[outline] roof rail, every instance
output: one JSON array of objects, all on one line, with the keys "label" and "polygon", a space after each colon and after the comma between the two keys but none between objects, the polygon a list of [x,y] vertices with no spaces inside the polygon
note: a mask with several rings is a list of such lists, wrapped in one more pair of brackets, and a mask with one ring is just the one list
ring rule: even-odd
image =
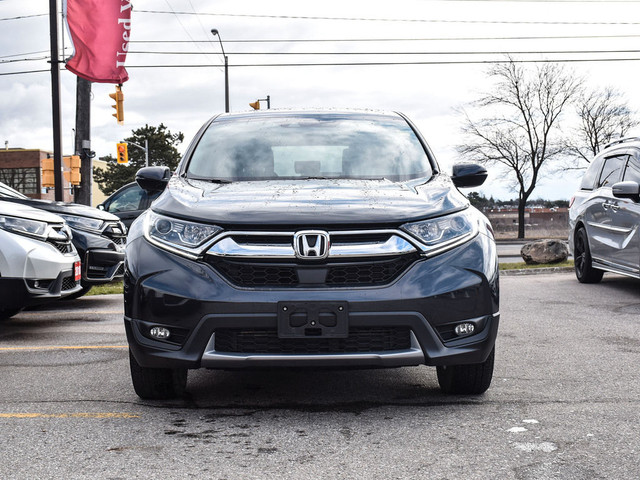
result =
[{"label": "roof rail", "polygon": [[610,147],[614,145],[629,142],[635,141],[639,141],[640,143],[640,137],[624,137],[626,138],[621,138],[608,143],[603,147],[603,151]]}]

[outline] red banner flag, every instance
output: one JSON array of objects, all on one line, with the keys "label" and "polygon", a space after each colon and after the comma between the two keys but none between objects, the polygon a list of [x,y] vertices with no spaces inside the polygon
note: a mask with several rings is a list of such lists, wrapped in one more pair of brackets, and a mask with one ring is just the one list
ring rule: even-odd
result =
[{"label": "red banner flag", "polygon": [[79,76],[93,82],[121,84],[128,80],[128,74],[124,66],[129,44],[131,29],[131,0],[66,0],[64,7],[68,28],[74,48],[74,53],[65,65],[67,69]]}]

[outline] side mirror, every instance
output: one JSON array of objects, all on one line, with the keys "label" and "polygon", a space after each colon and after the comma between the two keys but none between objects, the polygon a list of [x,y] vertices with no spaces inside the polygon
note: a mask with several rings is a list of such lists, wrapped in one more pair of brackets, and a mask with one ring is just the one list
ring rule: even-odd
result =
[{"label": "side mirror", "polygon": [[104,204],[100,204],[95,207],[98,209],[104,211],[105,209],[105,208]]},{"label": "side mirror", "polygon": [[633,181],[624,181],[622,182],[618,182],[612,185],[612,192],[615,197],[625,199],[630,199],[637,202],[640,201],[640,183]]},{"label": "side mirror", "polygon": [[452,180],[455,186],[460,188],[463,187],[469,188],[470,187],[477,187],[483,184],[488,175],[487,170],[482,166],[475,164],[454,164],[452,172]]},{"label": "side mirror", "polygon": [[169,168],[164,166],[154,166],[150,167],[144,167],[137,171],[135,180],[142,189],[149,193],[160,192],[164,190],[171,177],[171,173]]}]

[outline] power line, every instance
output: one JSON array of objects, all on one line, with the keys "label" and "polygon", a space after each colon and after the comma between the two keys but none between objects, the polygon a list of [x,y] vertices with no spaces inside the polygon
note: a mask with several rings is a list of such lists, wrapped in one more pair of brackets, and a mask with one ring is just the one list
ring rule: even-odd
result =
[{"label": "power line", "polygon": [[46,69],[42,70],[38,70],[24,71],[14,72],[0,73],[0,76],[7,76],[24,74],[37,73],[46,72],[50,72],[50,69]]},{"label": "power line", "polygon": [[426,23],[451,23],[474,24],[505,24],[528,25],[639,25],[640,22],[621,21],[613,22],[586,22],[564,21],[518,21],[496,20],[460,20],[389,18],[344,17],[306,16],[282,15],[248,14],[216,13],[204,12],[183,12],[155,10],[136,10],[137,13],[184,15],[190,16],[195,15],[232,17],[247,18],[254,18],[310,20],[351,21],[381,22]]},{"label": "power line", "polygon": [[[241,67],[252,67],[256,68],[267,67],[323,67],[362,66],[397,66],[440,65],[482,65],[506,63],[505,60],[473,60],[471,61],[431,61],[409,62],[355,62],[333,63],[277,63],[269,64],[241,64],[229,65],[230,68]],[[636,58],[603,58],[581,59],[529,59],[525,60],[519,59],[512,59],[512,63],[586,63],[621,62],[640,61],[640,57]],[[172,64],[167,64],[163,65],[127,65],[127,69],[160,68],[220,68],[220,65],[206,64],[194,64],[190,65]],[[6,76],[46,72],[50,72],[49,68],[42,70],[36,70],[0,73],[0,76]]]},{"label": "power line", "polygon": [[0,21],[6,21],[24,19],[37,17],[48,16],[48,14],[35,14],[31,15],[27,15],[12,17],[0,18]]},{"label": "power line", "polygon": [[[331,67],[354,66],[382,66],[427,65],[475,65],[508,63],[504,60],[471,60],[459,61],[453,60],[451,61],[378,62],[337,62],[315,63],[273,63],[251,64],[230,64],[228,68],[233,68],[252,67],[256,68],[265,67]],[[635,58],[602,58],[580,59],[515,59],[509,60],[515,63],[585,63],[608,62],[619,62],[640,61],[640,57]],[[205,64],[166,64],[162,65],[127,65],[127,68],[219,68],[221,65]]]},{"label": "power line", "polygon": [[[416,55],[521,55],[544,55],[577,54],[613,54],[640,53],[639,49],[630,49],[626,50],[564,50],[542,51],[431,51],[423,52],[407,51],[385,52],[228,52],[228,56],[247,55],[264,56],[268,55],[283,56],[301,56],[310,55],[333,56],[369,56],[374,55],[378,56],[391,55],[397,56]],[[146,54],[169,55],[200,55],[205,54],[208,52],[159,51],[138,51],[130,50],[128,54]]]},{"label": "power line", "polygon": [[[225,39],[225,43],[303,43],[324,42],[331,43],[354,42],[409,42],[432,41],[480,41],[487,40],[491,41],[500,40],[546,40],[569,39],[598,39],[621,38],[638,38],[640,35],[633,35],[618,34],[616,35],[569,35],[547,36],[518,36],[496,37],[436,37],[414,38],[371,38],[349,39],[239,39],[231,40]],[[132,40],[128,43],[210,43],[210,40]]]},{"label": "power line", "polygon": [[50,58],[50,56],[42,56],[44,57],[30,58],[17,59],[5,60],[0,60],[0,64],[14,63],[32,61],[46,60]]},{"label": "power line", "polygon": [[0,56],[0,59],[7,58],[22,56],[40,54],[49,52],[49,50],[40,50],[42,51],[28,52],[16,54],[13,54]]}]

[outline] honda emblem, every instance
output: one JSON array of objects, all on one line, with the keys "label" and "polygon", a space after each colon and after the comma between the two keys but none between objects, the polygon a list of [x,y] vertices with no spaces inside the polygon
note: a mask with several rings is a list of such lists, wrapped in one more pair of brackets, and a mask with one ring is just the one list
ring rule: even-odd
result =
[{"label": "honda emblem", "polygon": [[330,244],[329,233],[322,231],[308,230],[310,231],[301,231],[294,234],[293,245],[296,256],[301,259],[311,259],[318,260],[327,258],[329,254]]}]

